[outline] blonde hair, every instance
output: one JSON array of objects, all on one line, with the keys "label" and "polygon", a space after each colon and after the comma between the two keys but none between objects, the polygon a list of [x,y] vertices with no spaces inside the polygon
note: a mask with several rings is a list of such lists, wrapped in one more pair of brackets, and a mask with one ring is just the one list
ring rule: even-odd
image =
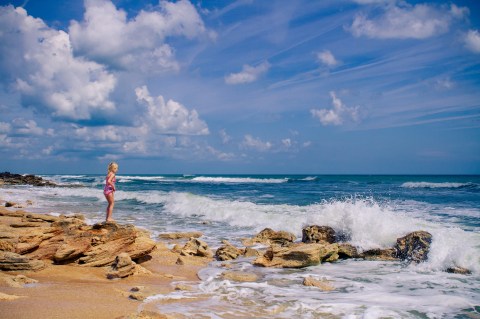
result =
[{"label": "blonde hair", "polygon": [[109,162],[108,169],[107,173],[113,172],[112,171],[116,168],[118,168],[118,164],[115,162],[111,162],[110,164]]}]

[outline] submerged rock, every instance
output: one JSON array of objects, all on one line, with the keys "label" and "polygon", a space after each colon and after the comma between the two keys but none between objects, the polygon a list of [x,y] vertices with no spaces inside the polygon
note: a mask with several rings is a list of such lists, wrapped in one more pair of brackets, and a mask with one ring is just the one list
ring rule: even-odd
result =
[{"label": "submerged rock", "polygon": [[322,226],[312,225],[302,229],[302,242],[307,243],[335,243],[336,239],[335,232],[333,228],[328,226]]},{"label": "submerged rock", "polygon": [[446,269],[446,272],[450,273],[466,275],[473,273],[468,269],[462,267],[454,266],[455,267],[450,267]]},{"label": "submerged rock", "polygon": [[389,248],[385,249],[373,249],[365,251],[361,254],[360,253],[360,257],[369,260],[378,260],[391,261],[395,261],[399,260],[396,256],[396,250],[393,248]]},{"label": "submerged rock", "polygon": [[316,287],[324,291],[331,291],[335,290],[335,288],[329,281],[325,280],[319,280],[310,276],[304,278],[303,283],[304,286],[309,286]]},{"label": "submerged rock", "polygon": [[425,231],[416,231],[411,233],[410,233],[403,237],[397,239],[395,247],[397,257],[403,260],[419,263],[427,260],[431,242],[432,242],[432,235]]},{"label": "submerged rock", "polygon": [[254,261],[254,265],[266,267],[295,268],[301,268],[316,265],[322,262],[330,262],[338,260],[339,257],[338,252],[338,244],[320,244],[314,243],[310,244],[300,243],[296,243],[289,246],[283,246],[275,245],[271,246],[263,256],[259,257]]},{"label": "submerged rock", "polygon": [[222,273],[222,276],[224,279],[231,280],[239,282],[256,282],[259,278],[257,274],[248,272],[238,271],[227,271]]}]

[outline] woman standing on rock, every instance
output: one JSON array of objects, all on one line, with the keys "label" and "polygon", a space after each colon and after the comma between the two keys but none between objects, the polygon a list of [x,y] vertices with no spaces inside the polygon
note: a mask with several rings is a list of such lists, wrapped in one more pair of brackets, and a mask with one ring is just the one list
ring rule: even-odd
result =
[{"label": "woman standing on rock", "polygon": [[111,162],[108,166],[108,173],[107,171],[106,181],[104,189],[104,194],[108,202],[108,205],[106,211],[106,222],[113,221],[113,219],[111,218],[114,206],[114,201],[115,183],[116,181],[115,176],[118,170],[118,164],[114,162]]}]

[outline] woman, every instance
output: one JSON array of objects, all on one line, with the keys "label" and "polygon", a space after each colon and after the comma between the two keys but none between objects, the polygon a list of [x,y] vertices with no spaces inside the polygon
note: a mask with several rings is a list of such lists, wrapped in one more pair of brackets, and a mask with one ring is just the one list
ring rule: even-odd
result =
[{"label": "woman", "polygon": [[118,164],[114,162],[111,162],[108,166],[108,173],[107,171],[106,181],[104,189],[104,194],[108,202],[108,205],[106,211],[106,222],[113,221],[113,219],[111,218],[114,206],[114,201],[115,183],[116,181],[115,176],[118,170]]}]

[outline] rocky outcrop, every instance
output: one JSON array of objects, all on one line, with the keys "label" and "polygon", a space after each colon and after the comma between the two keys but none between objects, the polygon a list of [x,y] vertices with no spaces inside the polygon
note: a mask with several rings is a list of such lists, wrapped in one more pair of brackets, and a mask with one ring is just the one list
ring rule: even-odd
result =
[{"label": "rocky outcrop", "polygon": [[410,233],[403,237],[397,239],[396,244],[394,248],[396,251],[396,257],[411,262],[419,263],[427,260],[431,242],[432,240],[432,235],[425,231],[416,231],[411,233]]},{"label": "rocky outcrop", "polygon": [[234,246],[230,243],[227,241],[223,241],[224,245],[217,249],[215,255],[216,259],[222,261],[230,260],[238,258],[240,256],[245,254],[245,250],[240,249]]},{"label": "rocky outcrop", "polygon": [[206,257],[211,258],[213,255],[208,246],[206,243],[196,238],[192,237],[185,245],[182,249],[180,253],[182,255],[189,256],[193,256]]},{"label": "rocky outcrop", "polygon": [[45,263],[40,260],[31,259],[27,257],[11,252],[0,251],[0,270],[5,271],[17,271],[21,270],[30,271],[35,271],[43,269],[45,267]]},{"label": "rocky outcrop", "polygon": [[0,179],[3,183],[1,184],[10,185],[22,185],[45,186],[49,186],[51,187],[58,186],[54,183],[43,179],[43,178],[33,175],[28,175],[12,174],[8,172],[2,172],[4,173],[0,173]]},{"label": "rocky outcrop", "polygon": [[365,251],[361,254],[360,253],[360,257],[369,260],[378,260],[391,261],[395,261],[399,260],[396,256],[396,250],[393,248],[389,248],[385,249],[373,249]]},{"label": "rocky outcrop", "polygon": [[328,226],[322,226],[312,225],[314,226],[309,226],[302,229],[302,242],[307,243],[335,243],[336,241],[335,232],[333,228]]},{"label": "rocky outcrop", "polygon": [[295,243],[288,246],[283,246],[275,245],[271,246],[263,256],[259,257],[254,261],[254,265],[266,267],[293,268],[299,268],[321,264],[321,262],[329,262],[337,260],[339,259],[338,250],[338,244],[320,244],[314,243],[310,244],[300,243]]},{"label": "rocky outcrop", "polygon": [[462,267],[454,266],[446,269],[446,272],[450,273],[466,275],[473,273],[468,269]]},{"label": "rocky outcrop", "polygon": [[325,280],[319,280],[310,276],[304,278],[303,283],[304,286],[309,286],[318,288],[322,290],[323,291],[331,291],[335,290],[335,288],[329,281]]},{"label": "rocky outcrop", "polygon": [[275,244],[283,245],[287,245],[291,243],[296,240],[296,236],[290,232],[282,231],[275,231],[269,228],[265,228],[265,229],[258,233],[254,238],[250,239],[245,239],[242,243],[246,246],[251,246],[257,243],[268,245]]},{"label": "rocky outcrop", "polygon": [[91,225],[87,225],[80,216],[54,216],[21,212],[11,212],[4,210],[0,210],[0,248],[4,260],[2,267],[12,270],[19,269],[40,268],[41,260],[50,260],[58,264],[76,264],[84,266],[104,266],[111,265],[119,254],[126,252],[131,259],[136,260],[146,256],[156,248],[156,244],[150,237],[148,232],[136,228],[132,225],[121,225],[114,223],[106,223]]},{"label": "rocky outcrop", "polygon": [[168,240],[188,239],[192,237],[194,238],[198,238],[203,236],[203,233],[198,231],[195,231],[191,232],[183,232],[165,233],[159,234],[158,237],[159,239]]},{"label": "rocky outcrop", "polygon": [[0,282],[4,282],[7,286],[15,288],[23,288],[26,284],[30,284],[37,283],[38,281],[34,279],[29,278],[24,275],[9,275],[6,273],[0,273]]},{"label": "rocky outcrop", "polygon": [[135,264],[127,253],[122,253],[117,256],[116,255],[115,261],[112,265],[110,270],[108,271],[107,276],[108,279],[123,278],[133,275],[135,272]]}]

